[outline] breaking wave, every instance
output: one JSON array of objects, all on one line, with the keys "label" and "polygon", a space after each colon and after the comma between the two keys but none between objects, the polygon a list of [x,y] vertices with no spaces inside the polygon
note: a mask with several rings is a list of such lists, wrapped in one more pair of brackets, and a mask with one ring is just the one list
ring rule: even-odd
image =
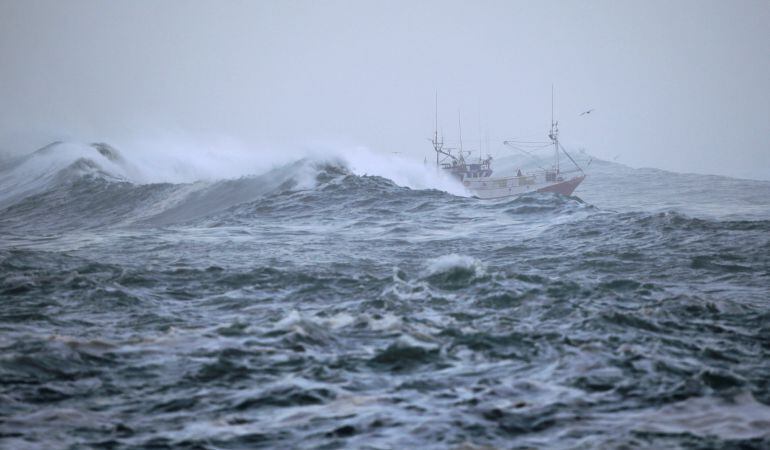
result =
[{"label": "breaking wave", "polygon": [[[318,151],[288,152],[277,158],[274,151],[263,158],[260,152],[237,151],[222,149],[220,155],[212,155],[212,151],[191,151],[171,159],[160,149],[155,161],[148,160],[147,151],[125,155],[106,143],[82,144],[56,141],[26,156],[5,162],[1,168],[0,187],[3,193],[0,204],[8,205],[20,199],[84,177],[136,184],[186,184],[200,182],[214,182],[267,175],[283,178],[288,175],[293,178],[294,188],[313,188],[315,176],[311,167],[338,166],[353,174],[382,176],[401,186],[417,189],[439,189],[455,194],[466,195],[464,188],[456,181],[397,156],[386,156],[364,149],[326,151],[322,154]],[[218,157],[226,162],[212,163]]]},{"label": "breaking wave", "polygon": [[[370,195],[390,190],[417,189],[440,189],[465,196],[464,188],[455,181],[420,167],[413,168],[404,160],[384,164],[385,158],[363,150],[329,157],[305,157],[253,173],[227,179],[192,179],[188,182],[144,182],[152,177],[108,144],[96,143],[88,145],[55,142],[29,155],[13,161],[0,169],[0,187],[3,193],[0,199],[0,209],[9,209],[10,222],[24,225],[39,224],[41,228],[63,229],[137,223],[168,225],[213,215],[234,206],[276,196],[279,202],[299,193],[308,202],[313,195],[339,196],[351,189]],[[54,225],[47,220],[53,214],[59,217]],[[193,169],[183,168],[176,173],[195,173]],[[376,173],[388,174],[394,179],[384,178]]]}]

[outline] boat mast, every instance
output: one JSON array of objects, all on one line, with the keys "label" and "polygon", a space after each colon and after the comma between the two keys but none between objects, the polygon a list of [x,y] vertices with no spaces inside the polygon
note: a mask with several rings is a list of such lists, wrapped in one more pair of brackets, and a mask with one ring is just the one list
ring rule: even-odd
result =
[{"label": "boat mast", "polygon": [[443,135],[441,141],[439,141],[438,136],[438,119],[437,96],[437,91],[435,97],[435,112],[434,135],[432,141],[433,146],[436,153],[436,167],[439,168],[440,166],[440,154],[443,153]]},{"label": "boat mast", "polygon": [[479,158],[479,162],[481,162],[482,156],[483,145],[482,144],[482,132],[480,115],[480,111],[479,110],[478,117],[478,136],[479,140],[478,144],[479,144],[478,150]]},{"label": "boat mast", "polygon": [[554,121],[554,89],[552,84],[551,101],[551,129],[548,137],[552,140],[554,146],[556,165],[556,172],[559,173],[560,163],[559,151],[558,132],[558,121]]},{"label": "boat mast", "polygon": [[459,150],[460,156],[462,159],[463,155],[462,139],[461,120],[461,115],[459,109],[458,112],[458,126],[459,146]]}]

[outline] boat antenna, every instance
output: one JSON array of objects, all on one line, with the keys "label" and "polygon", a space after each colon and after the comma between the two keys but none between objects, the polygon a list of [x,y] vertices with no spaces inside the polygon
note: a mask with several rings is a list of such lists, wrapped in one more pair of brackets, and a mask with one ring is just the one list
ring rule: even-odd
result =
[{"label": "boat antenna", "polygon": [[478,127],[479,145],[478,152],[479,158],[479,162],[481,162],[483,157],[482,156],[484,147],[483,146],[483,139],[484,139],[483,135],[481,117],[480,107],[479,106],[478,115]]},{"label": "boat antenna", "polygon": [[[435,95],[435,105],[434,128],[434,148],[435,150],[438,140],[438,109],[437,105],[438,101],[437,99],[438,95],[436,90]],[[436,165],[438,168],[439,164],[439,154],[437,150],[436,152]]]},{"label": "boat antenna", "polygon": [[435,97],[435,106],[434,127],[434,138],[437,142],[438,138],[438,95],[436,90]]},{"label": "boat antenna", "polygon": [[439,140],[438,129],[438,95],[436,90],[435,97],[435,110],[434,135],[432,141],[433,146],[436,153],[436,168],[440,167],[440,154],[445,153],[443,149],[443,132],[441,140]]}]

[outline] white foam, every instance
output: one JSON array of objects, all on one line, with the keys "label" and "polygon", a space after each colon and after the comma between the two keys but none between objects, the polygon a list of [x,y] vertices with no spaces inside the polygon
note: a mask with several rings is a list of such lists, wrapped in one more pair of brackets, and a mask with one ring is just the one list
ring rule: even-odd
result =
[{"label": "white foam", "polygon": [[688,433],[703,436],[714,436],[724,439],[749,439],[766,437],[770,436],[770,407],[756,401],[750,393],[746,392],[731,399],[725,399],[714,397],[706,397],[692,398],[655,409],[645,410],[627,417],[638,425],[634,428],[652,432],[677,434]]},{"label": "white foam", "polygon": [[459,196],[469,196],[468,192],[460,182],[443,172],[438,172],[435,166],[423,164],[397,155],[387,155],[375,152],[363,147],[349,149],[343,149],[338,156],[343,160],[351,171],[358,175],[374,175],[386,178],[398,185],[415,189],[438,189]]},{"label": "white foam", "polygon": [[429,260],[426,265],[424,276],[432,276],[438,274],[449,272],[453,270],[459,269],[473,272],[475,276],[482,276],[485,272],[485,267],[483,263],[477,259],[466,255],[452,254],[448,254]]}]

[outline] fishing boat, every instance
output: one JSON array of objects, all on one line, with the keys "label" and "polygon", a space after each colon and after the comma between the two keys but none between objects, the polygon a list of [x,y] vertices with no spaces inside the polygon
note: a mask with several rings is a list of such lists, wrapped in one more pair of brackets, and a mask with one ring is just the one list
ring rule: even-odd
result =
[{"label": "fishing boat", "polygon": [[[483,199],[489,199],[516,196],[531,192],[549,192],[570,196],[586,177],[584,171],[559,142],[558,122],[553,119],[553,97],[552,108],[551,126],[546,145],[553,147],[554,155],[553,165],[549,167],[539,167],[539,170],[523,172],[519,169],[515,175],[493,177],[492,158],[489,154],[484,159],[479,155],[478,160],[470,161],[466,159],[472,152],[462,149],[462,134],[460,125],[460,145],[455,149],[444,146],[443,136],[439,139],[437,118],[433,136],[431,140],[436,156],[436,167],[459,179],[468,190],[476,196]],[[507,140],[502,143],[527,155],[533,156],[523,145],[543,143]],[[561,166],[562,152],[574,166],[566,169]]]}]

